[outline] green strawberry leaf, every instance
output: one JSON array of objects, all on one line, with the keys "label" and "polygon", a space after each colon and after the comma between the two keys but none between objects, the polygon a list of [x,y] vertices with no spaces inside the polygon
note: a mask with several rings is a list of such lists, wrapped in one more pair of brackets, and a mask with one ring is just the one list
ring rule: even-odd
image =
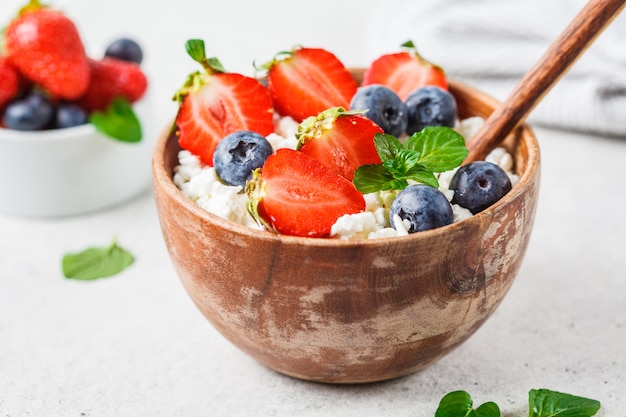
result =
[{"label": "green strawberry leaf", "polygon": [[298,126],[295,136],[297,141],[298,141],[296,149],[298,150],[307,142],[317,137],[340,117],[363,114],[365,113],[361,110],[347,110],[342,107],[332,107],[321,112],[315,116],[311,116],[303,120]]},{"label": "green strawberry leaf", "polygon": [[226,71],[220,61],[216,57],[207,58],[206,53],[204,40],[200,39],[188,39],[185,44],[185,48],[189,56],[197,62],[201,64],[206,71],[210,74],[221,73],[225,73]]},{"label": "green strawberry leaf", "polygon": [[402,47],[411,49],[415,49],[416,47],[413,41],[412,40],[408,40],[401,44]]},{"label": "green strawberry leaf", "polygon": [[455,391],[449,393],[442,398],[434,417],[500,417],[501,413],[499,407],[494,402],[488,402],[481,405],[477,408],[473,410],[473,401],[470,395],[464,391]]},{"label": "green strawberry leaf", "polygon": [[29,2],[25,5],[20,8],[18,12],[17,16],[22,16],[27,13],[38,10],[49,6],[50,5],[42,3],[40,0],[29,0]]},{"label": "green strawberry leaf", "polygon": [[105,112],[96,111],[91,114],[89,120],[95,127],[100,132],[112,138],[123,142],[134,143],[141,141],[143,135],[140,121],[134,112],[130,103],[127,99],[121,98],[116,98]]},{"label": "green strawberry leaf", "polygon": [[62,263],[62,269],[65,277],[69,279],[84,280],[94,280],[100,278],[108,277],[119,273],[134,262],[134,256],[128,251],[117,245],[115,239],[108,247],[92,247],[77,253],[70,253],[63,256]]},{"label": "green strawberry leaf", "polygon": [[600,402],[596,400],[586,398],[544,389],[532,389],[529,393],[529,417],[552,417],[556,416],[563,417],[590,417],[596,414],[601,406]]},{"label": "green strawberry leaf", "polygon": [[382,163],[377,168],[369,167],[364,169],[358,168],[355,172],[353,182],[356,188],[363,193],[368,193],[385,190],[401,190],[409,184],[409,180],[425,184],[437,188],[439,184],[435,173],[444,172],[455,168],[461,164],[468,153],[463,136],[448,127],[428,127],[406,139],[404,144],[392,135],[377,134],[374,138],[374,144]]},{"label": "green strawberry leaf", "polygon": [[185,42],[185,49],[190,57],[196,61],[202,63],[206,58],[206,53],[205,44],[204,40],[200,39],[190,39]]}]

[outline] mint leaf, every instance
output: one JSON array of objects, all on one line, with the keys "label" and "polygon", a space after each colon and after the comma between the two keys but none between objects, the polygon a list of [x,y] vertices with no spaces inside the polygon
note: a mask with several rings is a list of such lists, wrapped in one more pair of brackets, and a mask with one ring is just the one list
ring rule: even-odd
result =
[{"label": "mint leaf", "polygon": [[481,404],[476,410],[476,417],[499,417],[501,414],[500,410],[498,406],[495,402],[488,402]]},{"label": "mint leaf", "polygon": [[382,166],[389,171],[391,175],[397,178],[409,178],[408,175],[410,171],[420,167],[418,164],[419,158],[419,154],[413,151],[409,151],[402,149],[397,155],[396,159],[383,161]]},{"label": "mint leaf", "polygon": [[464,417],[468,415],[469,410],[472,410],[473,402],[469,393],[462,391],[455,391],[447,394],[441,399],[437,410],[434,417],[452,417],[459,416]]},{"label": "mint leaf", "polygon": [[[600,401],[544,389],[532,389],[529,393],[529,417],[590,417],[596,414],[601,406]],[[470,395],[464,391],[454,391],[445,395],[441,400],[434,417],[500,417],[500,408],[493,402],[487,402],[473,410],[473,401]]]},{"label": "mint leaf", "polygon": [[[392,135],[377,134],[374,138],[374,143],[378,154],[381,160],[380,168],[356,169],[353,181],[356,188],[363,193],[369,193],[378,191],[395,189],[400,190],[406,187],[410,181],[419,182],[437,188],[439,184],[437,178],[434,174],[451,170],[459,166],[463,161],[468,153],[463,136],[449,127],[428,127],[406,139],[404,144]],[[399,188],[388,188],[393,186]]]},{"label": "mint leaf", "polygon": [[554,416],[565,417],[589,417],[595,415],[601,406],[600,402],[595,400],[586,398],[544,389],[532,389],[529,393],[529,417],[550,417]]},{"label": "mint leaf", "polygon": [[402,143],[395,137],[391,135],[376,134],[374,138],[374,143],[378,154],[382,162],[396,159],[398,154],[404,147]]},{"label": "mint leaf", "polygon": [[89,120],[95,127],[99,131],[108,136],[119,141],[132,143],[139,142],[142,137],[142,131],[140,122],[133,110],[130,102],[126,99],[120,97],[113,100],[106,112],[102,112],[96,111],[91,114]]},{"label": "mint leaf", "polygon": [[435,414],[435,417],[500,417],[500,410],[498,406],[492,402],[485,403],[473,410],[473,401],[470,395],[464,391],[455,391],[450,393],[449,393],[443,397]]},{"label": "mint leaf", "polygon": [[64,275],[67,279],[86,280],[94,280],[100,278],[108,277],[119,273],[134,262],[134,256],[128,251],[117,245],[115,239],[108,247],[92,247],[77,253],[72,253],[64,255],[62,262],[62,267]]},{"label": "mint leaf", "polygon": [[405,188],[408,184],[406,180],[396,178],[386,169],[382,165],[373,164],[369,165],[364,165],[356,169],[353,181],[356,188],[364,194],[385,190],[395,190]]},{"label": "mint leaf", "polygon": [[455,168],[460,165],[468,153],[463,136],[451,128],[426,127],[421,131],[414,134],[406,140],[405,147],[420,154],[419,163],[432,172],[444,172]]},{"label": "mint leaf", "polygon": [[435,188],[439,187],[439,183],[433,172],[430,171],[421,166],[418,165],[407,172],[406,178],[415,181],[428,185]]}]

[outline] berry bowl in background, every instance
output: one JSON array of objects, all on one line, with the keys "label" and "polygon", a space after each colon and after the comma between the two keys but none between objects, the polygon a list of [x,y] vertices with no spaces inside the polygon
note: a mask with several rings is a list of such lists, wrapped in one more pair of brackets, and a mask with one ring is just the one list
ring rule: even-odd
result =
[{"label": "berry bowl in background", "polygon": [[[514,156],[516,173],[521,178],[510,192],[493,206],[466,220],[436,229],[401,237],[354,241],[283,236],[256,230],[225,220],[206,211],[184,196],[171,180],[180,148],[168,125],[158,139],[153,154],[153,185],[161,228],[171,259],[183,286],[197,307],[219,332],[237,347],[270,369],[301,379],[329,383],[363,383],[385,380],[413,373],[441,358],[471,336],[491,315],[506,295],[521,265],[530,237],[536,210],[540,172],[539,149],[535,136],[528,126],[523,125],[503,143]],[[450,90],[457,99],[460,117],[488,116],[499,103],[469,86],[450,81]]]},{"label": "berry bowl in background", "polygon": [[132,106],[141,123],[143,136],[139,143],[125,143],[108,137],[99,132],[90,124],[61,129],[54,129],[42,131],[20,131],[0,128],[0,212],[36,217],[52,217],[82,214],[114,205],[129,199],[150,187],[150,159],[156,135],[152,128],[152,108],[147,95]]}]

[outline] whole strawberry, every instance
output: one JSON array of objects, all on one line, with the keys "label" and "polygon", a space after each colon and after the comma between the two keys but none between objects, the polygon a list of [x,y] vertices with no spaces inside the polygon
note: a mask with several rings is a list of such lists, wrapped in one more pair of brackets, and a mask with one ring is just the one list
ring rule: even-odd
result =
[{"label": "whole strawberry", "polygon": [[19,89],[19,73],[6,61],[4,57],[0,56],[0,109],[2,109],[6,104],[17,96]]},{"label": "whole strawberry", "polygon": [[61,99],[74,100],[81,96],[86,90],[89,83],[90,74],[88,62],[77,28],[71,20],[61,12],[41,5],[38,0],[31,0],[29,4],[22,9],[17,17],[10,22],[5,31],[4,44],[7,61],[18,69],[21,74],[47,91],[53,96]]},{"label": "whole strawberry", "polygon": [[143,96],[147,88],[148,81],[144,73],[138,65],[134,63],[113,58],[105,58],[98,60],[89,60],[89,64],[91,72],[91,80],[85,94],[80,98],[79,103],[83,108],[90,112],[106,110],[113,100],[117,97],[121,97],[126,99],[131,103],[135,102]]}]

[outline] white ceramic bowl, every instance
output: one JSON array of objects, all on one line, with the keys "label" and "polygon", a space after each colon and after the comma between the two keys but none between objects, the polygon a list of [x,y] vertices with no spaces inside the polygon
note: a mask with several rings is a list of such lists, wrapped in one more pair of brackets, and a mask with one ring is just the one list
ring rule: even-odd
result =
[{"label": "white ceramic bowl", "polygon": [[125,201],[145,190],[149,189],[151,176],[150,162],[156,134],[152,129],[152,113],[149,100],[147,96],[135,104],[134,108],[142,124],[143,138],[139,143],[124,143],[110,138],[100,133],[90,124],[70,128],[34,132],[18,131],[0,128],[0,211],[13,214],[37,217],[49,217],[75,215],[102,209]]}]

